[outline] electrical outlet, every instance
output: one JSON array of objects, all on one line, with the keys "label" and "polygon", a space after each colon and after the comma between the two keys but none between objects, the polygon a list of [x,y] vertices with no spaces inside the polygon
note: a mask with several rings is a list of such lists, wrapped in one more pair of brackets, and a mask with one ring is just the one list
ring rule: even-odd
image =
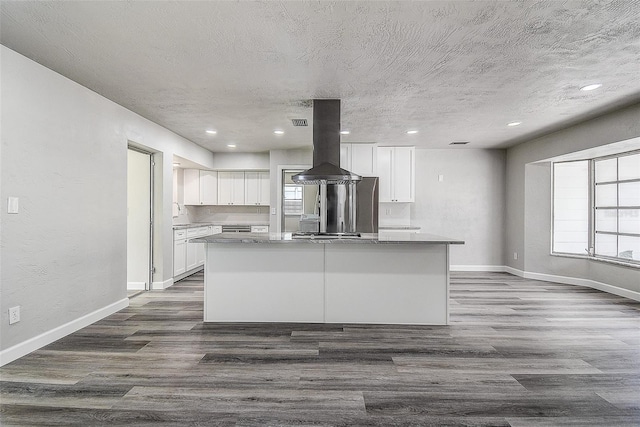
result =
[{"label": "electrical outlet", "polygon": [[513,254],[513,259],[516,260],[518,259],[518,254],[519,253],[515,252]]},{"label": "electrical outlet", "polygon": [[9,308],[9,324],[13,324],[19,322],[20,320],[20,306],[17,306]]}]

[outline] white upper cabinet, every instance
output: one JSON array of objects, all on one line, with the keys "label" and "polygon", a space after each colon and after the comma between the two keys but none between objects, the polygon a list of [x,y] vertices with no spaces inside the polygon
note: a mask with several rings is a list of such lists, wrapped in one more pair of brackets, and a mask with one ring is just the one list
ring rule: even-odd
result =
[{"label": "white upper cabinet", "polygon": [[218,173],[215,171],[211,171],[192,169],[184,169],[184,182],[183,186],[184,196],[184,205],[213,205],[217,204],[217,177]]},{"label": "white upper cabinet", "polygon": [[200,171],[196,169],[184,169],[184,180],[183,184],[184,198],[184,205],[200,205]]},{"label": "white upper cabinet", "polygon": [[247,172],[244,173],[245,191],[245,205],[270,205],[270,183],[269,172]]},{"label": "white upper cabinet", "polygon": [[351,148],[352,144],[340,144],[340,167],[347,170],[351,171]]},{"label": "white upper cabinet", "polygon": [[377,172],[379,176],[379,202],[415,202],[415,147],[377,147]]},{"label": "white upper cabinet", "polygon": [[377,146],[374,144],[351,144],[351,171],[362,176],[377,176]]},{"label": "white upper cabinet", "polygon": [[362,176],[378,176],[377,167],[377,144],[353,144],[341,144],[340,158],[341,162],[341,168],[349,170],[349,171]]},{"label": "white upper cabinet", "polygon": [[245,205],[245,172],[222,172],[218,172],[218,205]]},{"label": "white upper cabinet", "polygon": [[218,172],[214,171],[200,171],[200,204],[207,205],[216,205],[218,202]]}]

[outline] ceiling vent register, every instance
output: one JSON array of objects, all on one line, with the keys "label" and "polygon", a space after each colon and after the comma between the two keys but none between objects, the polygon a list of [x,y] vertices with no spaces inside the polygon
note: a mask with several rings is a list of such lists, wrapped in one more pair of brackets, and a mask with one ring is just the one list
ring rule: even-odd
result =
[{"label": "ceiling vent register", "polygon": [[294,127],[301,127],[308,126],[308,124],[307,119],[292,119],[292,123]]}]

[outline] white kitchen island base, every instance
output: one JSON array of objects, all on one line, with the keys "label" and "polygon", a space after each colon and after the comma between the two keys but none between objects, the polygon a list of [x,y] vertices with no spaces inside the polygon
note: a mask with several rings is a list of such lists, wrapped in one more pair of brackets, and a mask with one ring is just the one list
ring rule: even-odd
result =
[{"label": "white kitchen island base", "polygon": [[412,242],[373,244],[344,241],[289,241],[285,244],[263,244],[239,240],[227,241],[210,237],[207,242],[205,272],[204,322],[296,322],[319,323],[365,323],[439,325],[448,325],[449,275],[448,242]]}]

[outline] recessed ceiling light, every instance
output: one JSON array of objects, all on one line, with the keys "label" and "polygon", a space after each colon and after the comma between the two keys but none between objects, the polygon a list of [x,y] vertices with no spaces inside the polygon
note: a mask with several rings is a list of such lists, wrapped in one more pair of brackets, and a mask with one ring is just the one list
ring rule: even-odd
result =
[{"label": "recessed ceiling light", "polygon": [[237,145],[235,144],[227,144],[227,147],[230,148],[236,148]]},{"label": "recessed ceiling light", "polygon": [[215,130],[206,130],[206,133],[211,134],[217,134],[217,131]]},{"label": "recessed ceiling light", "polygon": [[277,135],[281,135],[285,133],[284,132],[283,130],[274,130],[273,133]]},{"label": "recessed ceiling light", "polygon": [[519,121],[513,121],[515,122],[511,122],[507,124],[507,126],[512,127],[517,126],[523,123]]},{"label": "recessed ceiling light", "polygon": [[410,134],[416,134],[419,132],[416,130],[409,130],[405,133]]},{"label": "recessed ceiling light", "polygon": [[596,84],[591,84],[584,86],[579,89],[582,91],[591,91],[599,88],[603,85],[599,83],[594,83]]},{"label": "recessed ceiling light", "polygon": [[339,132],[341,133],[339,134],[346,135],[350,134],[350,131],[346,130],[344,130]]}]

